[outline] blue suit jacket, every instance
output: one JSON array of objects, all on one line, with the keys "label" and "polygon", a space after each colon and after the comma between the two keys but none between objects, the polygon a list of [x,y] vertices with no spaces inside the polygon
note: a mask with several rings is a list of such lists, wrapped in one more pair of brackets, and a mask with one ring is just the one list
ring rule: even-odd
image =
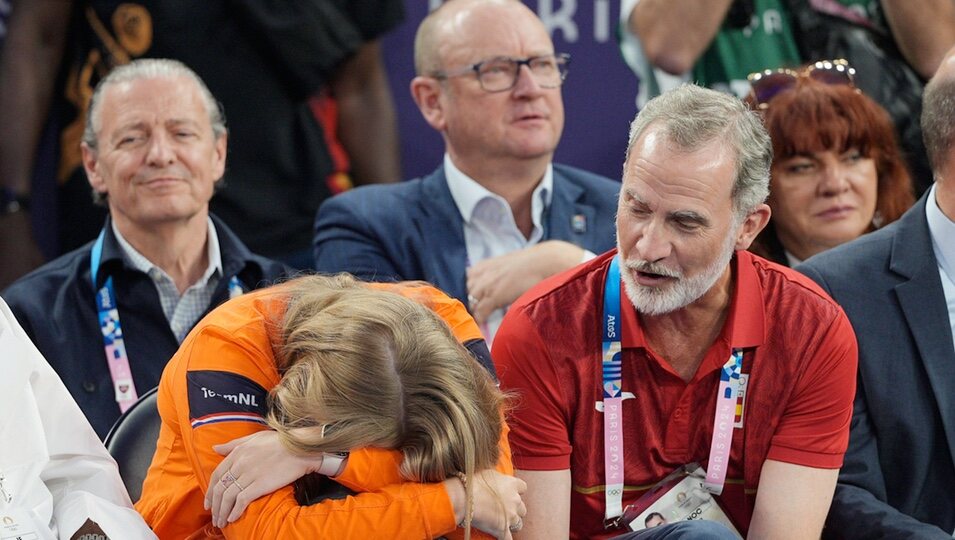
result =
[{"label": "blue suit jacket", "polygon": [[[466,276],[467,256],[462,217],[451,195],[442,166],[429,176],[397,184],[363,186],[326,200],[318,211],[313,248],[317,269],[324,273],[349,272],[362,279],[380,281],[403,280],[422,280],[430,282],[467,305]],[[555,164],[552,200],[544,219],[544,239],[565,240],[597,254],[616,246],[614,220],[620,183],[579,169]],[[582,216],[586,228],[575,230],[571,223],[575,216]]]},{"label": "blue suit jacket", "polygon": [[796,267],[823,287],[845,309],[857,335],[859,347],[859,379],[851,427],[850,442],[823,538],[887,538],[950,539],[955,523],[955,350],[944,295],[925,215],[926,195],[897,222],[845,245],[821,254]]}]

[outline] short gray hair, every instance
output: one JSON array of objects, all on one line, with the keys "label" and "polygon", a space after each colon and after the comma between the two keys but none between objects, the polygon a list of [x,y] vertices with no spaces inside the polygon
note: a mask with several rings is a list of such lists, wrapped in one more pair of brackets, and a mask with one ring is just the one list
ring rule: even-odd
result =
[{"label": "short gray hair", "polygon": [[733,209],[740,220],[766,200],[769,193],[769,182],[772,159],[772,146],[770,138],[759,117],[737,98],[728,94],[690,84],[684,84],[647,102],[631,124],[626,160],[629,160],[634,144],[650,125],[660,125],[667,140],[678,145],[684,151],[694,151],[716,140],[724,141],[736,150],[736,176],[732,192]]},{"label": "short gray hair", "polygon": [[955,143],[955,77],[950,76],[932,79],[926,86],[923,95],[923,107],[921,115],[921,123],[924,142],[929,160],[937,180],[941,171],[949,159],[949,155]]},{"label": "short gray hair", "polygon": [[192,80],[198,87],[207,111],[215,139],[218,139],[226,133],[225,116],[221,106],[198,75],[183,63],[175,60],[167,59],[139,59],[116,68],[97,84],[90,102],[82,140],[91,150],[97,150],[97,137],[101,124],[102,96],[109,87],[126,82],[144,79],[182,77]]}]

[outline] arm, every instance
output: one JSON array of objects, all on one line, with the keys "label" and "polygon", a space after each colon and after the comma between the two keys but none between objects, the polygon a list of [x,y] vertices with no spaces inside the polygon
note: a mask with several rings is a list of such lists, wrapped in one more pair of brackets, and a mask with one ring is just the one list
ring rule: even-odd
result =
[{"label": "arm", "polygon": [[516,300],[519,296],[544,279],[580,264],[588,252],[578,246],[562,240],[549,240],[521,250],[478,262],[467,270],[467,293],[479,301],[471,306],[473,317],[482,324],[495,310],[506,307]]},{"label": "arm", "polygon": [[897,510],[886,502],[886,490],[878,454],[878,444],[869,419],[866,394],[860,380],[854,404],[849,446],[827,520],[827,531],[831,531],[834,538],[850,540],[861,540],[877,537],[934,539],[939,540],[951,539],[951,535],[932,525],[921,522]]},{"label": "arm", "polygon": [[[0,108],[3,112],[3,120],[0,124],[0,185],[18,194],[29,196],[31,188],[31,177],[39,139],[51,100],[56,73],[60,63],[72,4],[67,0],[30,0],[14,2],[6,38],[0,54]],[[33,238],[29,212],[23,210],[0,217],[0,252],[5,254],[0,265],[0,289],[42,262],[42,257]]]},{"label": "arm", "polygon": [[749,531],[749,537],[763,539],[812,540],[820,538],[823,526],[830,504],[838,473],[838,469],[819,469],[771,460],[767,460],[762,467],[755,505]]},{"label": "arm", "polygon": [[338,136],[350,159],[351,165],[351,177],[356,185],[372,183],[395,182],[401,179],[397,123],[392,95],[382,61],[379,41],[372,41],[361,46],[355,54],[340,66],[331,82],[331,91],[338,104],[339,118]]},{"label": "arm", "polygon": [[[26,462],[44,463],[38,478],[49,492],[47,511],[52,513],[52,521],[66,537],[75,533],[90,519],[97,524],[86,531],[99,529],[112,537],[155,538],[139,515],[133,509],[115,463],[94,432],[56,373],[52,369],[19,326],[4,302],[0,301],[0,345],[5,357],[15,363],[6,368],[6,377],[27,383],[25,388],[17,388],[10,399],[21,397],[14,403],[5,403],[5,417],[2,431],[7,435],[15,435],[22,452],[34,453]],[[13,449],[13,457],[19,452]]]},{"label": "arm", "polygon": [[516,470],[516,476],[527,483],[527,492],[524,498],[527,509],[527,515],[522,530],[515,535],[516,540],[555,539],[568,537],[570,528],[570,502],[571,476],[569,468],[564,470],[548,471]]},{"label": "arm", "polygon": [[897,44],[904,57],[917,73],[927,80],[934,74],[946,52],[955,44],[955,0],[880,0],[887,21]]},{"label": "arm", "polygon": [[374,203],[359,198],[364,194],[360,189],[331,198],[323,203],[317,213],[313,243],[313,251],[316,269],[322,273],[350,272],[360,279],[372,281],[384,281],[399,280],[404,278],[390,259],[376,231],[371,228],[369,220],[357,205]]},{"label": "arm", "polygon": [[651,64],[671,74],[681,74],[689,71],[710,44],[720,28],[733,0],[640,0],[631,12],[628,22],[630,31],[639,38],[644,52]]},{"label": "arm", "polygon": [[570,500],[572,479],[570,469],[571,444],[564,409],[571,406],[556,383],[558,376],[548,356],[548,349],[536,330],[535,326],[519,307],[508,311],[493,344],[493,356],[501,382],[502,389],[520,396],[519,406],[512,411],[509,421],[512,429],[509,440],[515,456],[516,475],[529,485],[524,498],[528,513],[518,539],[568,538],[570,528]]},{"label": "arm", "polygon": [[[455,530],[458,516],[444,484],[403,483],[389,485],[375,492],[362,494],[342,500],[330,500],[306,507],[298,506],[291,486],[285,486],[266,496],[251,502],[242,517],[223,528],[226,538],[376,537],[403,538],[437,537]],[[189,338],[172,362],[176,362],[175,375],[185,388],[186,374],[209,370],[224,370],[245,377],[261,387],[261,394],[277,382],[277,374],[264,372],[256,366],[264,366],[266,357],[270,355],[267,339],[260,343],[207,326]],[[266,429],[262,424],[251,421],[224,421],[191,427],[190,401],[186,392],[181,390],[172,393],[177,423],[182,427],[182,439],[185,452],[200,488],[204,492],[209,490],[211,476],[222,457],[213,450],[213,446]],[[351,460],[350,467],[361,465],[355,460]]]},{"label": "arm", "polygon": [[[235,521],[243,512],[249,502],[289,484],[299,478],[320,468],[323,460],[321,455],[295,455],[282,445],[275,431],[263,431],[213,447],[216,452],[226,457],[213,472],[205,499],[205,507],[212,510],[214,522],[229,521]],[[400,476],[399,469],[403,456],[399,451],[376,448],[366,448],[353,451],[337,473],[332,474],[337,482],[356,492],[370,492],[407,481]],[[457,339],[464,345],[480,337],[480,330],[460,303],[432,287],[411,285],[369,284],[372,288],[395,291],[429,307],[446,321]],[[500,452],[496,470],[505,475],[514,475],[510,450],[507,440],[508,427],[505,421],[499,442]],[[243,491],[237,495],[233,489],[230,493],[219,481],[227,471],[242,479]],[[454,505],[454,481],[444,483]],[[268,470],[258,467],[262,463],[272,463]]]},{"label": "arm", "polygon": [[844,313],[836,306],[831,307],[835,312],[830,322],[799,330],[798,314],[793,317],[794,335],[803,335],[793,346],[802,348],[799,370],[793,380],[785,412],[778,422],[767,457],[761,470],[756,501],[749,532],[753,538],[818,538],[822,530],[847,445],[855,387],[858,351],[853,331]]}]

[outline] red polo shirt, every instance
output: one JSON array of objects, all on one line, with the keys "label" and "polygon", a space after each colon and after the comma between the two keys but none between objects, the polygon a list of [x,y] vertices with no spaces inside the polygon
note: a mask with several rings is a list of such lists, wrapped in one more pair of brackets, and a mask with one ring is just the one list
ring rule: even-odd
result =
[{"label": "red polo shirt", "polygon": [[[623,401],[625,474],[624,505],[636,500],[650,487],[682,464],[695,461],[706,467],[710,449],[720,369],[728,359],[732,348],[744,349],[743,372],[748,378],[740,429],[735,428],[726,485],[720,499],[727,513],[744,534],[748,530],[763,462],[769,459],[818,468],[839,468],[847,445],[855,383],[858,345],[844,312],[810,280],[795,272],[743,251],[732,258],[734,289],[726,322],[689,384],[646,344],[638,315],[621,289],[623,389],[635,397]],[[519,402],[509,418],[514,468],[529,470],[572,470],[571,538],[605,538],[619,533],[604,530],[603,417],[595,408],[601,400],[601,324],[605,276],[615,250],[542,283],[512,305],[494,341],[493,355],[503,389],[519,393]]]}]

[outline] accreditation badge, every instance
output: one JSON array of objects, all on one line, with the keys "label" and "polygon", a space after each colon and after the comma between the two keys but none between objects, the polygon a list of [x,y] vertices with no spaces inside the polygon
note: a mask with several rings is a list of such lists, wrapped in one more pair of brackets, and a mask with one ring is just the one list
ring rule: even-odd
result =
[{"label": "accreditation badge", "polygon": [[742,540],[742,537],[717,500],[704,486],[706,474],[700,465],[693,463],[681,467],[656,484],[638,500],[626,508],[621,521],[632,531],[639,531],[681,521],[696,520],[706,520],[721,523]]},{"label": "accreditation badge", "polygon": [[0,540],[57,540],[50,529],[39,522],[35,513],[29,510],[21,509],[5,508],[7,509],[0,509]]}]

